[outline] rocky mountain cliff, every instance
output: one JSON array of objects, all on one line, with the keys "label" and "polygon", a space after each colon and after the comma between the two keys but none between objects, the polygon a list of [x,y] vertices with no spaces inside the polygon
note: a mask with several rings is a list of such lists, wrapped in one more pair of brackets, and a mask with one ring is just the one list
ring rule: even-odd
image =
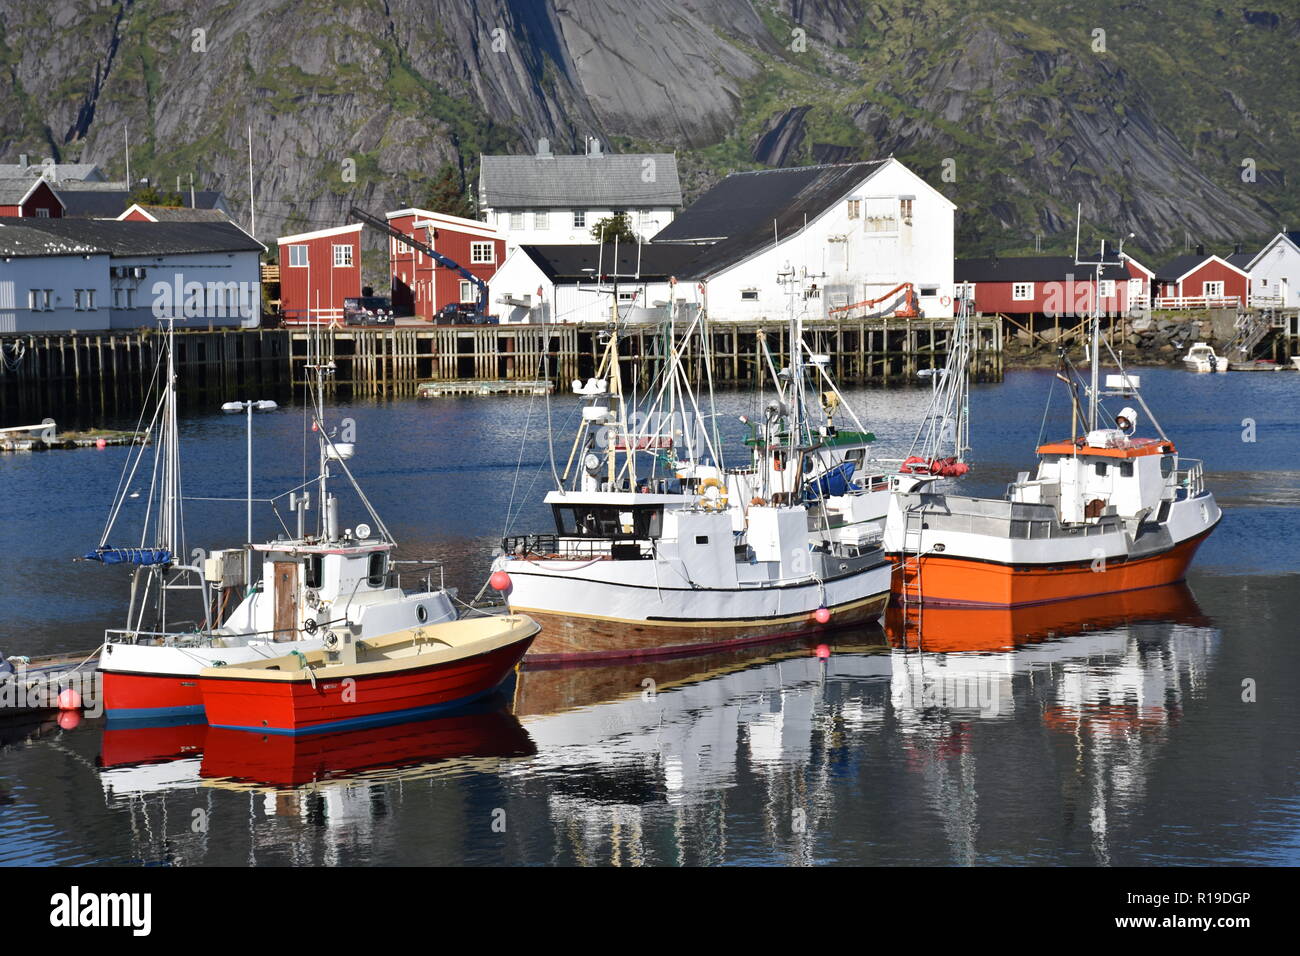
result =
[{"label": "rocky mountain cliff", "polygon": [[1157,255],[1192,242],[1250,244],[1300,220],[1293,179],[1300,138],[1300,17],[1292,4],[1257,10],[1219,8],[1202,0],[1104,0],[1048,6],[1019,0],[653,0],[228,0],[195,12],[178,0],[58,0],[46,5],[0,0],[0,158],[13,162],[18,153],[97,162],[118,177],[124,173],[124,134],[130,130],[132,172],[171,187],[177,175],[225,192],[243,214],[248,198],[247,129],[252,126],[259,237],[339,223],[350,203],[377,209],[418,202],[440,168],[453,163],[471,186],[480,152],[525,152],[543,135],[558,149],[580,150],[584,135],[595,134],[616,149],[676,149],[691,194],[733,169],[897,154],[958,203],[961,248],[971,252],[1071,245],[1076,202],[1083,202],[1085,221],[1108,235],[1138,234],[1131,246]]}]

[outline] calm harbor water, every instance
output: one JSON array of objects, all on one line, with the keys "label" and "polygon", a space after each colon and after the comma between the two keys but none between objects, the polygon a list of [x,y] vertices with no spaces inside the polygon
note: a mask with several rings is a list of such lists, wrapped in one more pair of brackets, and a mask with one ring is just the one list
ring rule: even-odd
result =
[{"label": "calm harbor water", "polygon": [[[0,864],[786,864],[1293,864],[1300,862],[1299,685],[1300,560],[1293,531],[1300,521],[1300,374],[1209,375],[1142,369],[1144,395],[1182,451],[1202,458],[1226,519],[1200,551],[1186,586],[1032,611],[926,613],[919,633],[840,632],[825,664],[803,643],[627,666],[526,671],[490,705],[457,717],[299,742],[195,727],[106,731],[101,722],[0,727]],[[351,467],[408,557],[438,556],[466,599],[479,591],[501,532],[546,528],[540,497],[550,486],[542,398],[341,402],[332,416],[355,419],[358,454]],[[124,572],[71,560],[98,542],[126,449],[0,456],[0,650],[30,654],[91,648],[122,616],[127,596]],[[186,511],[188,547],[234,546],[244,537],[244,418],[189,406],[182,420],[185,493]],[[996,493],[1032,462],[1052,373],[1026,370],[972,390],[974,471],[961,485],[973,493]],[[256,497],[271,497],[299,483],[312,466],[297,405],[255,418]],[[849,393],[885,456],[903,456],[929,392],[909,389]],[[762,407],[754,394],[720,395],[718,427],[734,439],[737,417]],[[563,394],[550,403],[562,468],[577,404]],[[1061,384],[1046,434],[1069,430]],[[280,529],[268,506],[258,507],[255,537]],[[344,500],[344,525],[365,520],[356,502]]]}]

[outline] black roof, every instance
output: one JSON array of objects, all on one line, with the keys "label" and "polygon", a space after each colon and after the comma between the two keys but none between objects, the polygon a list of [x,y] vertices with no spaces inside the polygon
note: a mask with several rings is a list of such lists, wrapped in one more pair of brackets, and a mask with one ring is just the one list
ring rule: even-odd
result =
[{"label": "black roof", "polygon": [[[65,207],[65,216],[73,218],[113,218],[125,212],[132,204],[130,190],[96,189],[64,189],[57,192]],[[195,190],[195,208],[204,209],[215,208],[222,198],[221,191],[205,190]]]},{"label": "black roof", "polygon": [[613,243],[605,244],[603,252],[598,244],[568,245],[521,245],[520,250],[530,257],[550,280],[578,279],[594,281],[598,267],[607,277],[616,272],[622,277],[640,276],[642,280],[660,280],[683,275],[702,250],[695,246],[640,244],[619,242],[616,263]]},{"label": "black roof", "polygon": [[36,257],[66,255],[81,255],[104,254],[98,247],[80,241],[59,237],[26,225],[31,219],[5,217],[0,220],[0,257]]},{"label": "black roof", "polygon": [[887,160],[732,173],[705,193],[653,238],[653,243],[690,243],[710,245],[708,254],[699,256],[684,278],[704,278],[746,258],[778,238],[788,238],[880,169]]},{"label": "black roof", "polygon": [[[1077,281],[1088,281],[1093,276],[1095,267],[1087,265],[1077,265],[1072,257],[1066,256],[994,257],[961,258],[954,261],[954,282],[1038,282],[1065,281],[1071,276]],[[1116,258],[1113,263],[1103,267],[1101,278],[1120,280],[1128,278],[1127,270]]]},{"label": "black roof", "polygon": [[264,247],[231,222],[142,222],[88,219],[52,218],[0,218],[0,224],[7,226],[18,225],[43,232],[53,237],[91,247],[114,256],[142,256],[217,252],[264,251]]}]

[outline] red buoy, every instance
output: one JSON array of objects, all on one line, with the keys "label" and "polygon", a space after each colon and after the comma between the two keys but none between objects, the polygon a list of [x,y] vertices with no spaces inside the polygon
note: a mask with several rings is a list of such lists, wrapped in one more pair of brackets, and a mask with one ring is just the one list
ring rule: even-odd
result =
[{"label": "red buoy", "polygon": [[80,694],[73,688],[66,688],[59,693],[57,700],[57,706],[60,711],[76,711],[82,709],[82,699]]},{"label": "red buoy", "polygon": [[489,580],[490,586],[497,591],[505,591],[509,589],[511,585],[511,579],[507,572],[503,570],[499,570],[492,573]]},{"label": "red buoy", "polygon": [[60,712],[57,719],[58,726],[64,730],[71,730],[76,728],[80,723],[82,719],[80,712],[73,710]]},{"label": "red buoy", "polygon": [[822,661],[828,660],[831,655],[831,651],[828,645],[824,644],[819,644],[816,648],[815,652],[818,659]]},{"label": "red buoy", "polygon": [[107,443],[104,438],[100,438],[96,440],[96,446],[99,450],[107,447]]},{"label": "red buoy", "polygon": [[821,606],[814,613],[814,618],[818,624],[825,625],[831,620],[831,613],[828,608]]}]

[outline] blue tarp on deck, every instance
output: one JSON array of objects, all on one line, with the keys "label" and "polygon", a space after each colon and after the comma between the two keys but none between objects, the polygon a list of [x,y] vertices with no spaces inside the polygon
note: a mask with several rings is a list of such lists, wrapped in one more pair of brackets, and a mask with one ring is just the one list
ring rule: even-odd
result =
[{"label": "blue tarp on deck", "polygon": [[131,564],[147,566],[171,564],[174,560],[171,552],[165,549],[102,547],[85,555],[85,559],[99,561],[105,564]]}]

